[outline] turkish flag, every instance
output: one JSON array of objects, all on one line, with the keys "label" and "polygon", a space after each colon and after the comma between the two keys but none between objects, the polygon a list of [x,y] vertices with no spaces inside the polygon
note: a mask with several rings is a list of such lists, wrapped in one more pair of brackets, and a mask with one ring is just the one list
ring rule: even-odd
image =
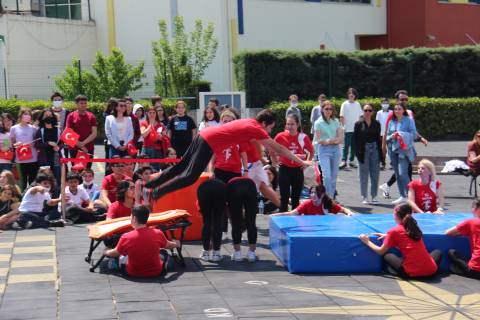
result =
[{"label": "turkish flag", "polygon": [[[89,159],[90,157],[90,155],[89,154],[84,152],[78,149],[75,160],[76,159]],[[75,165],[84,165],[82,166],[86,167],[86,163],[85,162],[75,161],[72,163]]]},{"label": "turkish flag", "polygon": [[24,161],[29,160],[33,158],[33,154],[32,147],[29,145],[22,145],[16,148],[16,154],[17,160]]},{"label": "turkish flag", "polygon": [[63,132],[60,138],[63,142],[72,148],[74,148],[79,139],[79,135],[74,131],[70,128],[66,128]]},{"label": "turkish flag", "polygon": [[13,152],[10,150],[6,150],[8,151],[0,151],[0,159],[9,160],[9,161],[13,160],[13,156],[14,156]]},{"label": "turkish flag", "polygon": [[135,145],[133,141],[134,140],[132,140],[127,143],[127,151],[130,156],[134,156],[137,155],[138,151],[138,150]]}]

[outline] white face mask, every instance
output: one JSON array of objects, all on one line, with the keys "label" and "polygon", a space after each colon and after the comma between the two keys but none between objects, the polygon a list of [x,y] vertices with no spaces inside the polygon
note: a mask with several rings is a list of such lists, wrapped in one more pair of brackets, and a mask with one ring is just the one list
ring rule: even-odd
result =
[{"label": "white face mask", "polygon": [[44,187],[45,192],[50,192],[51,188],[49,187]]},{"label": "white face mask", "polygon": [[53,100],[53,107],[56,108],[60,108],[62,106],[63,102],[64,101],[59,100],[55,100],[54,102]]},{"label": "white face mask", "polygon": [[292,107],[297,107],[298,103],[299,102],[291,102],[290,105]]},{"label": "white face mask", "polygon": [[389,108],[389,104],[381,104],[383,110],[387,110]]}]

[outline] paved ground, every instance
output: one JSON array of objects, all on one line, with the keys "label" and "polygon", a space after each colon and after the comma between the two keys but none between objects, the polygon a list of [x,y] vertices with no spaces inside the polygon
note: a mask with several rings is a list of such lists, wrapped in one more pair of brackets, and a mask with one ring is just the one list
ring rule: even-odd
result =
[{"label": "paved ground", "polygon": [[[287,273],[268,248],[268,217],[258,216],[259,244],[258,252],[261,260],[253,264],[231,262],[226,256],[232,251],[228,239],[222,248],[226,258],[218,264],[201,262],[197,258],[201,249],[199,242],[189,242],[184,246],[187,268],[175,270],[164,279],[148,280],[141,281],[89,272],[84,259],[89,243],[85,226],[76,226],[47,230],[7,231],[0,234],[0,319],[178,319],[230,318],[253,319],[260,318],[289,319],[480,319],[480,282],[449,275],[444,275],[428,282],[404,281],[380,274],[370,275],[295,275]],[[385,200],[381,206],[372,207],[359,204],[357,173],[352,171],[342,171],[339,178],[340,202],[360,212],[390,212],[392,206]],[[467,178],[461,176],[441,177],[446,187],[448,210],[453,211],[466,211],[469,207]],[[420,154],[464,155],[465,143],[433,143],[427,148],[419,147]],[[382,180],[386,179],[391,171],[382,172]]]}]

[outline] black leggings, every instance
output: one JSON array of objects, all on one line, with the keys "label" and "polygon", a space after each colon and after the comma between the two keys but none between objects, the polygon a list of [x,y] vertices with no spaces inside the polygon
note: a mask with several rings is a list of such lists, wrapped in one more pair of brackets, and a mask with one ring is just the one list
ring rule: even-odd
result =
[{"label": "black leggings", "polygon": [[467,260],[461,253],[454,249],[450,249],[448,253],[448,257],[452,265],[450,266],[450,270],[451,272],[459,275],[477,279],[480,279],[480,271],[475,270],[471,269],[468,265]]},{"label": "black leggings", "polygon": [[33,162],[29,163],[17,163],[16,165],[19,171],[21,180],[20,181],[20,187],[22,191],[26,189],[27,185],[31,185],[35,180],[39,169],[37,162]]},{"label": "black leggings", "polygon": [[303,186],[304,182],[304,178],[303,169],[300,167],[289,167],[281,165],[279,169],[279,183],[280,195],[281,201],[280,212],[284,212],[288,211],[288,207],[289,199],[291,198],[292,209],[298,207],[301,193]]},{"label": "black leggings", "polygon": [[[220,180],[224,182],[226,184],[233,178],[243,176],[239,173],[237,173],[223,170],[216,168],[215,167],[214,172],[215,178]],[[224,232],[228,232],[228,221],[229,215],[228,210],[225,210],[223,215],[222,230]]]},{"label": "black leggings", "polygon": [[66,218],[74,222],[75,223],[86,223],[95,222],[101,220],[102,215],[96,212],[91,212],[91,211],[77,205],[71,205],[66,208]]},{"label": "black leggings", "polygon": [[201,136],[197,135],[190,145],[186,152],[179,163],[164,170],[158,178],[147,183],[145,187],[150,188],[154,188],[152,195],[154,199],[158,199],[164,195],[191,185],[196,181],[207,166],[213,154],[212,150],[208,144]]},{"label": "black leggings", "polygon": [[[427,278],[435,275],[433,274],[429,276],[413,277],[409,276],[405,271],[403,267],[403,258],[396,255],[392,253],[388,253],[383,257],[388,266],[392,268],[392,274],[400,276],[402,278],[408,279],[409,278]],[[442,252],[437,249],[431,252],[430,255],[433,259],[438,267],[439,267],[442,257]]]},{"label": "black leggings", "polygon": [[[238,178],[230,181],[227,185],[227,196],[232,228],[232,234],[233,244],[240,244],[241,241],[244,224],[247,230],[248,240],[249,244],[256,244],[257,240],[256,215],[258,210],[257,196],[257,192],[255,184],[250,178]],[[243,209],[245,210],[243,215]]]},{"label": "black leggings", "polygon": [[222,235],[222,224],[224,213],[226,209],[227,196],[226,191],[226,184],[217,178],[212,180],[207,180],[200,185],[197,191],[197,195],[200,211],[203,217],[202,239],[203,249],[209,251],[211,242],[213,245],[213,250],[220,250]]},{"label": "black leggings", "polygon": [[[396,181],[396,176],[394,172],[387,182],[388,187],[391,187]],[[410,181],[412,180],[412,176],[413,172],[412,164],[413,163],[409,162],[408,167],[408,174]]]}]

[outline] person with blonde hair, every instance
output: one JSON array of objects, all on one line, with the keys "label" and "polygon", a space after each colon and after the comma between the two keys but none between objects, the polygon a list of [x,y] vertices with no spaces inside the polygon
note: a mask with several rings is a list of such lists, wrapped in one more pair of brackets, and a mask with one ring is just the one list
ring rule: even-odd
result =
[{"label": "person with blonde hair", "polygon": [[425,213],[427,212],[435,214],[442,214],[444,210],[443,208],[444,204],[444,191],[441,182],[437,180],[435,166],[429,159],[423,159],[419,162],[418,171],[419,178],[410,182],[408,185],[408,199],[414,211],[418,213]]}]

